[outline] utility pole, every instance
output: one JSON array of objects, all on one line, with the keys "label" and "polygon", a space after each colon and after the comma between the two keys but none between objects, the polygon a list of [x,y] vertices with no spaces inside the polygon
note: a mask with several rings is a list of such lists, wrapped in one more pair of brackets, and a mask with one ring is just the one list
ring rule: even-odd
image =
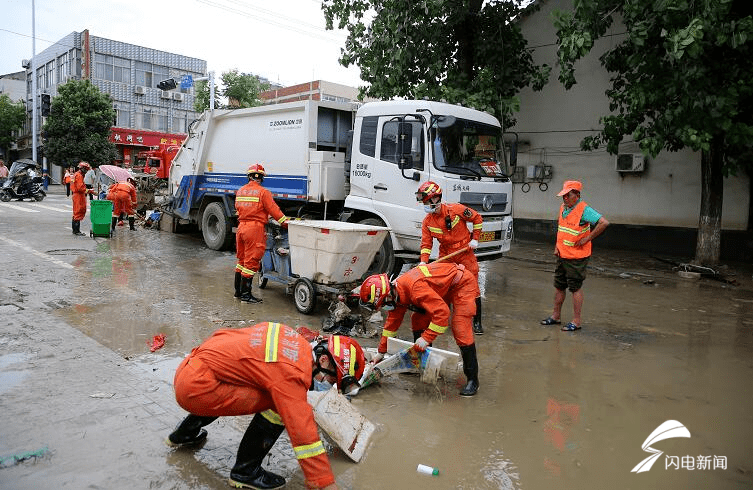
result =
[{"label": "utility pole", "polygon": [[37,160],[37,134],[38,130],[37,113],[37,85],[36,62],[35,56],[36,52],[35,43],[35,0],[32,0],[32,51],[31,66],[32,88],[32,159],[36,164]]}]

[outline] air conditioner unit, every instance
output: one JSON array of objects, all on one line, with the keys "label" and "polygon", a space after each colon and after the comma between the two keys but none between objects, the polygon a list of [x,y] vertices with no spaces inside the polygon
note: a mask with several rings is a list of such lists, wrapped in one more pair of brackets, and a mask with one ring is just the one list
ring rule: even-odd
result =
[{"label": "air conditioner unit", "polygon": [[145,87],[143,86],[134,86],[134,94],[141,94],[141,95],[145,94]]},{"label": "air conditioner unit", "polygon": [[184,99],[184,94],[180,92],[174,92],[173,95],[173,99],[177,101],[181,101],[181,103]]},{"label": "air conditioner unit", "polygon": [[645,168],[645,163],[646,159],[644,155],[640,153],[627,153],[623,154],[618,154],[616,160],[616,171],[625,173],[636,172],[643,172]]},{"label": "air conditioner unit", "polygon": [[161,91],[161,98],[164,99],[171,99],[171,92],[169,91],[163,91],[165,90]]}]

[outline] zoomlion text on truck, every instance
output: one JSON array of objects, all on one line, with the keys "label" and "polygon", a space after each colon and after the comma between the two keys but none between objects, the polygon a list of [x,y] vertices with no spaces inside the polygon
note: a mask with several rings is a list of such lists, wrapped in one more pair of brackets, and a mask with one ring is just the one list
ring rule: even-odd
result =
[{"label": "zoomlion text on truck", "polygon": [[366,103],[356,110],[354,105],[333,102],[303,101],[245,109],[207,111],[189,128],[189,135],[172,162],[169,181],[170,202],[167,209],[182,224],[195,224],[200,228],[207,246],[217,250],[232,246],[234,238],[233,229],[237,225],[234,205],[235,191],[247,183],[246,170],[251,163],[262,163],[267,172],[264,183],[287,216],[314,219],[334,219],[389,227],[391,231],[369,272],[397,273],[404,263],[418,261],[424,209],[414,196],[418,186],[426,180],[436,181],[443,188],[445,201],[461,203],[481,213],[484,219],[482,234],[476,253],[480,260],[494,258],[509,250],[512,236],[512,187],[503,158],[504,146],[499,122],[489,114],[460,106],[437,102],[408,100]]}]

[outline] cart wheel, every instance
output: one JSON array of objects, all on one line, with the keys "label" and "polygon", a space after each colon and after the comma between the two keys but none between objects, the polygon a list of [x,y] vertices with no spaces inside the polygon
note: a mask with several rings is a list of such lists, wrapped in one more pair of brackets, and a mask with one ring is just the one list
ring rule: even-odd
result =
[{"label": "cart wheel", "polygon": [[316,294],[313,283],[307,278],[298,278],[294,284],[293,293],[296,306],[299,312],[306,314],[310,314],[314,309],[316,305]]},{"label": "cart wheel", "polygon": [[260,264],[259,270],[256,274],[258,278],[258,285],[260,289],[265,289],[267,285],[268,281],[268,278],[264,277],[264,269],[263,265]]},{"label": "cart wheel", "polygon": [[94,238],[93,235],[93,230],[90,230],[90,237],[93,238]]}]

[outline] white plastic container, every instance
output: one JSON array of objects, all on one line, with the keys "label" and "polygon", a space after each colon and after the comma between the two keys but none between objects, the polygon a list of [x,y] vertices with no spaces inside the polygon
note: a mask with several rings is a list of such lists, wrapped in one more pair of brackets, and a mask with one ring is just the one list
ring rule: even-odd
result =
[{"label": "white plastic container", "polygon": [[320,284],[339,284],[357,281],[367,271],[390,228],[328,220],[290,220],[288,226],[291,263],[291,272]]},{"label": "white plastic container", "polygon": [[435,476],[438,476],[439,472],[439,470],[426,465],[420,464],[418,464],[417,468],[417,472],[423,474]]}]

